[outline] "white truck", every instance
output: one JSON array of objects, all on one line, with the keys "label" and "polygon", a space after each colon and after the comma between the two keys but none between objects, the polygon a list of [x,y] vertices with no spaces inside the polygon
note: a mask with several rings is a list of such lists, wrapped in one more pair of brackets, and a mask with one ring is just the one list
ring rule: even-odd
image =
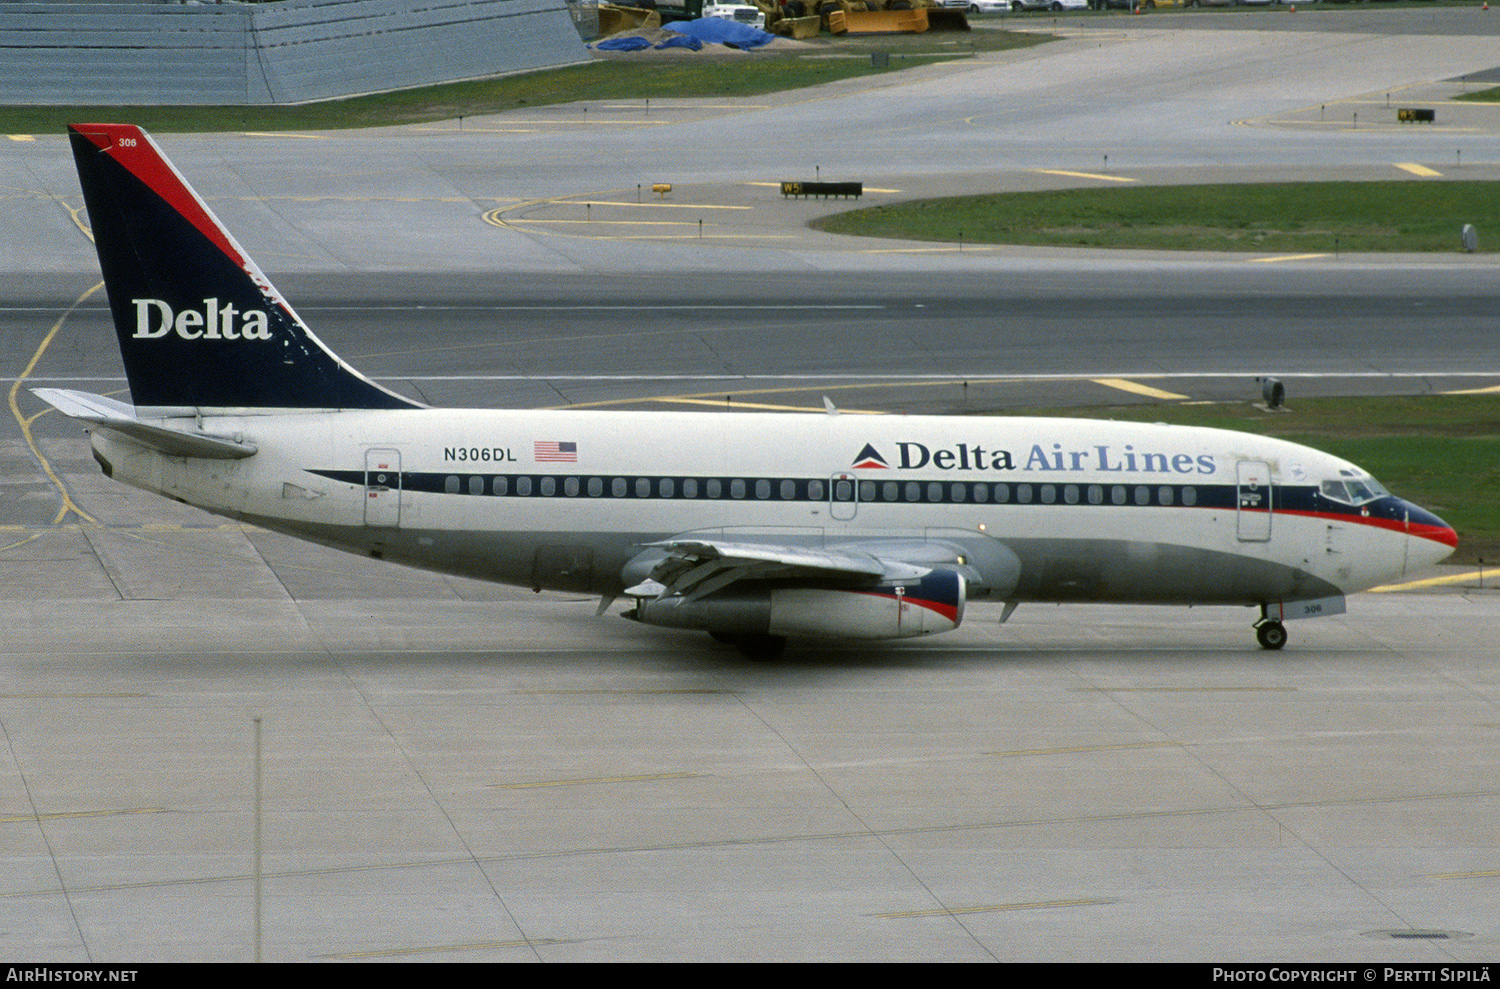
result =
[{"label": "white truck", "polygon": [[733,3],[706,3],[702,9],[702,17],[707,18],[719,18],[733,20],[765,31],[765,14],[757,7],[749,4]]}]

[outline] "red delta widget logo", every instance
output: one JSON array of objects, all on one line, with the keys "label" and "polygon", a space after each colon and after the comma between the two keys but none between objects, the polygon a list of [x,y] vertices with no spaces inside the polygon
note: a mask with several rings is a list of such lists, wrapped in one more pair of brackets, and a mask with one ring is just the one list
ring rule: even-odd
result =
[{"label": "red delta widget logo", "polygon": [[1106,443],[1084,448],[1065,449],[1062,443],[1053,443],[1050,450],[1034,443],[1022,462],[1009,450],[962,444],[934,448],[916,441],[898,441],[895,445],[897,456],[893,464],[872,443],[866,443],[852,462],[853,469],[997,471],[1131,473],[1211,475],[1217,472],[1217,464],[1213,455],[1137,450],[1131,443],[1117,449]]}]

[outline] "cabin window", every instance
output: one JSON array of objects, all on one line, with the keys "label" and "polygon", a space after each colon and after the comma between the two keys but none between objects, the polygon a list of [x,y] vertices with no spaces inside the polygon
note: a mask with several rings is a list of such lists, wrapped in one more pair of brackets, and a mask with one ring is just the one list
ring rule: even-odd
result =
[{"label": "cabin window", "polygon": [[[827,481],[819,479],[626,477],[467,475],[443,475],[440,489],[448,494],[530,497],[577,496],[649,499],[653,498],[797,500],[878,503],[984,503],[1126,505],[1197,506],[1201,495],[1192,485],[1122,485],[940,481],[880,481],[841,477]],[[1348,505],[1360,506],[1389,495],[1376,479],[1344,471],[1344,477],[1319,481],[1320,496]]]}]

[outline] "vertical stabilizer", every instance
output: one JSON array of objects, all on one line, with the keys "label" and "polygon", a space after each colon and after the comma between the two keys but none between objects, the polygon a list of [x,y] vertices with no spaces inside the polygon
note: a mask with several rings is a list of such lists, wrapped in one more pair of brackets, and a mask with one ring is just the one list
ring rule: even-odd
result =
[{"label": "vertical stabilizer", "polygon": [[325,348],[143,130],[130,124],[77,124],[68,129],[133,400],[138,408],[170,414],[203,410],[340,409],[389,409],[422,407],[363,377]]}]

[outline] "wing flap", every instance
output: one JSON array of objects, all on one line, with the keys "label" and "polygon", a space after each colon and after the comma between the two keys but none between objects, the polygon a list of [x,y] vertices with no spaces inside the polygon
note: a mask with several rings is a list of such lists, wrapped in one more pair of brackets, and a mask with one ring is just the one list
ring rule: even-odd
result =
[{"label": "wing flap", "polygon": [[42,388],[32,392],[65,415],[124,435],[136,442],[170,456],[212,459],[242,459],[254,455],[258,449],[254,444],[231,437],[196,431],[179,430],[146,422],[138,417],[133,406],[102,396],[71,390]]},{"label": "wing flap", "polygon": [[679,595],[691,602],[742,580],[774,579],[836,581],[864,584],[919,577],[929,571],[925,568],[880,558],[854,549],[818,549],[780,544],[689,540],[669,540],[648,545],[648,549],[665,550],[665,555],[652,566],[647,580],[625,592],[634,596],[670,597]]}]

